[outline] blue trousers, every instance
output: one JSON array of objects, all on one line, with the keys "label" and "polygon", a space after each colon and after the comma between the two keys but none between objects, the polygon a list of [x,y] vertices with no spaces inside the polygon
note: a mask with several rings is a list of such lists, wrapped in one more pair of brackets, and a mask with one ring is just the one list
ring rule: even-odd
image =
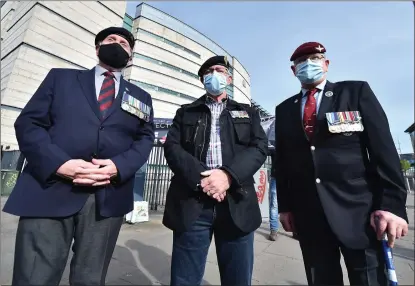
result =
[{"label": "blue trousers", "polygon": [[205,206],[200,216],[195,222],[190,229],[183,233],[173,232],[173,247],[171,267],[171,280],[170,285],[201,285],[202,279],[204,274],[207,256],[213,234],[214,234],[216,250],[221,282],[221,285],[251,285],[254,257],[254,248],[253,246],[254,236],[253,232],[249,233],[242,233],[234,226],[230,217],[228,206],[226,201],[218,204],[214,207],[211,205]]},{"label": "blue trousers", "polygon": [[270,230],[273,231],[277,231],[279,227],[278,212],[277,194],[276,185],[276,181],[274,177],[270,177],[269,197],[269,210]]}]

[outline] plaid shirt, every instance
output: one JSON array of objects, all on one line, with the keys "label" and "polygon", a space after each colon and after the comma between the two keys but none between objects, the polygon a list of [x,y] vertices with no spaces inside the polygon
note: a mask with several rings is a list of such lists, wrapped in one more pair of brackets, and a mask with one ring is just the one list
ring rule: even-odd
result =
[{"label": "plaid shirt", "polygon": [[207,152],[206,163],[208,168],[213,169],[217,168],[222,166],[222,154],[220,134],[220,124],[219,119],[222,112],[226,106],[226,102],[216,102],[211,98],[207,96],[206,104],[209,108],[211,112],[211,125],[210,142],[209,147]]}]

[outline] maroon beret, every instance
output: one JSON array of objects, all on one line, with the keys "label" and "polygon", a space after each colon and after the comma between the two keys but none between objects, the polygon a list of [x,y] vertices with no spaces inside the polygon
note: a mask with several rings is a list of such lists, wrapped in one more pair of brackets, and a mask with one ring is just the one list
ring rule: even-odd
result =
[{"label": "maroon beret", "polygon": [[325,47],[321,44],[317,42],[306,42],[301,45],[295,50],[290,59],[290,61],[294,61],[298,58],[302,56],[317,53],[325,53],[326,51]]}]

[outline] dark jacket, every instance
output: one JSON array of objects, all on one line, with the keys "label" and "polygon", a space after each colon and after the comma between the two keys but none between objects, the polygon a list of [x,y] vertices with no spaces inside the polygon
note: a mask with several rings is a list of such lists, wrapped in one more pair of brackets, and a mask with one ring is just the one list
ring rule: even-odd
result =
[{"label": "dark jacket", "polygon": [[[19,216],[38,217],[63,217],[73,215],[83,207],[91,191],[95,192],[99,211],[103,217],[122,216],[133,209],[133,186],[135,173],[147,160],[153,145],[154,135],[152,101],[151,96],[140,88],[126,81],[121,76],[119,91],[105,119],[101,121],[95,86],[95,69],[82,71],[73,69],[52,69],[21,112],[15,123],[16,136],[21,150],[28,163],[18,180],[4,208],[5,212]],[[62,164],[71,159],[82,159],[90,162],[92,158],[111,159],[118,169],[118,180],[107,186],[95,188],[76,186],[70,181],[57,176],[56,171]],[[121,109],[121,100],[125,91],[142,103],[151,108],[151,115],[148,122],[141,119]]]},{"label": "dark jacket", "polygon": [[[204,194],[198,186],[201,180],[200,173],[208,169],[205,164],[209,143],[211,128],[211,113],[205,102],[207,96],[203,96],[191,104],[187,104],[178,109],[164,145],[165,158],[174,175],[167,195],[165,211],[163,221],[164,225],[172,230],[181,231],[187,230],[198,217],[203,207],[203,198]],[[267,154],[267,139],[264,131],[260,124],[259,114],[252,108],[247,105],[238,103],[232,100],[228,100],[227,105],[220,118],[222,150],[223,169],[232,177],[232,183],[227,195],[230,213],[236,226],[244,232],[250,232],[258,228],[261,223],[261,216],[254,186],[253,176],[265,161]],[[246,111],[250,118],[233,118],[229,111]]]},{"label": "dark jacket", "polygon": [[[327,82],[318,113],[313,139],[309,141],[302,127],[301,110],[301,92],[285,101],[275,108],[276,122],[275,127],[277,164],[275,173],[278,192],[279,212],[293,212],[300,235],[324,235],[313,232],[313,215],[321,212],[325,215],[332,230],[344,245],[351,248],[360,249],[368,246],[370,237],[373,233],[369,224],[369,218],[372,211],[377,210],[389,211],[407,220],[405,205],[407,194],[397,152],[389,128],[387,117],[373,92],[367,82],[355,81],[344,81],[335,83]],[[330,133],[325,113],[345,111],[359,111],[364,129],[362,132]]]}]

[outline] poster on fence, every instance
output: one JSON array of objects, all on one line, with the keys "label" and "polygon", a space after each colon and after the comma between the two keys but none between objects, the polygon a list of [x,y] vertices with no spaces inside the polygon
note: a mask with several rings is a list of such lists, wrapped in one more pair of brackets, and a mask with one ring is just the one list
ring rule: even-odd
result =
[{"label": "poster on fence", "polygon": [[125,219],[127,223],[135,224],[141,222],[149,221],[149,213],[148,202],[144,201],[144,197],[145,179],[146,175],[147,163],[146,163],[135,173],[133,192],[134,205],[134,209],[130,213],[126,214]]},{"label": "poster on fence", "polygon": [[126,214],[125,218],[127,223],[132,224],[149,221],[149,213],[148,202],[144,201],[135,201],[134,204],[134,208],[130,213]]},{"label": "poster on fence", "polygon": [[261,213],[263,223],[264,222],[268,222],[269,220],[269,193],[268,195],[269,190],[268,173],[266,168],[262,168],[257,171],[254,176],[255,184],[255,188],[257,195]]}]

